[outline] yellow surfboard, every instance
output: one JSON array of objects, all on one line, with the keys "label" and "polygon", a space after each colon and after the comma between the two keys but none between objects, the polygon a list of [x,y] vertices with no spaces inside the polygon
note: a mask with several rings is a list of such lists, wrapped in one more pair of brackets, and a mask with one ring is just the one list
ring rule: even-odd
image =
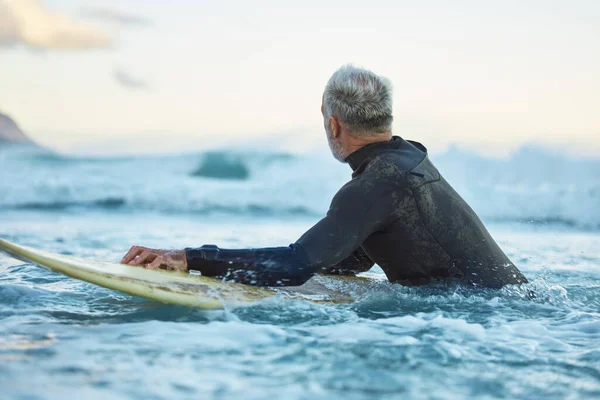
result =
[{"label": "yellow surfboard", "polygon": [[188,273],[162,270],[151,270],[112,262],[92,260],[52,253],[20,245],[0,239],[0,250],[15,258],[74,278],[133,295],[166,303],[188,306],[203,309],[216,309],[250,303],[277,296],[287,299],[298,299],[316,302],[346,303],[355,301],[367,289],[365,284],[376,280],[371,278],[346,276],[316,276],[300,287],[264,288],[223,281],[218,279]]}]

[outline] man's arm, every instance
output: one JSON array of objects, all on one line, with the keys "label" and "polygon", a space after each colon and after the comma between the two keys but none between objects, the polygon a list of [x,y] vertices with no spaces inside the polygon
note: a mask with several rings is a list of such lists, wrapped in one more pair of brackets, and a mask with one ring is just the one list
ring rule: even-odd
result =
[{"label": "man's arm", "polygon": [[337,275],[354,275],[354,274],[367,271],[373,267],[374,262],[361,247],[359,247],[347,257],[338,263],[326,268],[322,273]]},{"label": "man's arm", "polygon": [[199,248],[187,248],[183,250],[168,250],[154,249],[141,246],[133,246],[123,258],[120,263],[136,266],[143,266],[148,269],[156,269],[163,268],[180,271],[197,270],[201,272],[203,276],[209,276],[251,285],[264,286],[281,286],[300,285],[307,281],[312,275],[313,271],[305,251],[299,245],[293,244],[287,247],[233,250],[221,249],[214,245],[205,245]]},{"label": "man's arm", "polygon": [[293,244],[287,247],[234,250],[221,249],[214,245],[205,245],[197,249],[189,248],[185,249],[188,268],[201,271],[202,275],[225,279],[245,284],[261,286],[298,286],[307,281],[313,274],[313,269],[304,250],[300,246]]},{"label": "man's arm", "polygon": [[[201,271],[202,275],[235,281],[241,283],[260,286],[298,286],[307,281],[313,274],[313,269],[308,260],[305,250],[296,244],[286,247],[238,250],[221,249],[214,245],[205,245],[197,249],[189,248],[185,249],[188,268]],[[375,264],[360,247],[339,263],[333,265],[322,271],[327,274],[348,275],[369,270]]]},{"label": "man's arm", "polygon": [[374,264],[361,247],[365,240],[374,233],[385,230],[390,221],[395,218],[393,213],[398,197],[391,194],[396,188],[385,183],[373,181],[377,178],[364,175],[359,178],[352,180],[337,193],[332,202],[326,217],[320,221],[303,235],[296,243],[305,249],[311,264],[316,273],[328,273],[333,270],[352,270],[358,272],[370,269]]},{"label": "man's arm", "polygon": [[[168,254],[177,253],[177,258],[181,258],[181,252],[171,252],[161,256],[156,256],[148,266],[152,268],[158,268],[163,265],[176,269],[199,270],[203,275],[221,278],[251,285],[266,286],[294,286],[303,284],[315,273],[327,272],[328,268],[346,260],[343,264],[350,263],[352,259],[347,259],[372,233],[384,228],[391,214],[391,204],[395,199],[391,196],[383,196],[382,187],[377,192],[370,186],[352,181],[341,189],[336,195],[326,216],[302,236],[297,242],[286,247],[234,250],[221,249],[213,245],[206,245],[195,249],[189,248],[184,251],[185,267],[180,263],[172,266],[167,258]],[[135,258],[130,264],[141,265]],[[365,267],[366,263],[363,258],[360,266]],[[132,256],[126,256],[125,262]]]}]

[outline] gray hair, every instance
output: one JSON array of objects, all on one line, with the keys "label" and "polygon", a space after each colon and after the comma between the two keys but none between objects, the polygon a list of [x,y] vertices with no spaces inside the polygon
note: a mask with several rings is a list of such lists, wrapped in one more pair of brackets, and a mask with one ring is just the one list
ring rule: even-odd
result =
[{"label": "gray hair", "polygon": [[331,76],[326,86],[323,97],[326,119],[333,115],[346,124],[351,132],[357,134],[382,133],[390,130],[393,121],[392,108],[392,86],[390,81],[386,78],[379,76],[371,71],[349,65],[344,65]]}]

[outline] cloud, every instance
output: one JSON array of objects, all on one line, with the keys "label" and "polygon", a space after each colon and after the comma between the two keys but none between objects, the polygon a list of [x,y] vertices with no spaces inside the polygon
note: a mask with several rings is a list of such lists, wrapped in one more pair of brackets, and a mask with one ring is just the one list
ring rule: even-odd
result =
[{"label": "cloud", "polygon": [[120,25],[133,26],[148,26],[153,25],[151,21],[142,17],[112,9],[85,9],[79,14],[84,17],[101,21],[113,23]]},{"label": "cloud", "polygon": [[146,90],[150,89],[149,85],[141,79],[134,77],[130,74],[121,69],[116,68],[114,71],[113,75],[115,79],[122,87],[133,90]]},{"label": "cloud", "polygon": [[102,30],[74,20],[64,14],[48,10],[39,0],[0,0],[0,47],[21,44],[38,49],[69,50],[83,50],[108,47],[111,43],[109,36]]}]

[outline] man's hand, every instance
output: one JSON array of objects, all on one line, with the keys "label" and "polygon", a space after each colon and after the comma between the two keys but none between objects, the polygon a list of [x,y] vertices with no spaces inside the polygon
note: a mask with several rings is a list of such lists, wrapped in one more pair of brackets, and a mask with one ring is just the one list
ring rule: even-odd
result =
[{"label": "man's hand", "polygon": [[133,246],[121,261],[121,263],[136,266],[143,266],[148,269],[157,269],[161,268],[180,271],[188,271],[186,255],[184,250],[165,250],[148,248],[140,246]]}]

